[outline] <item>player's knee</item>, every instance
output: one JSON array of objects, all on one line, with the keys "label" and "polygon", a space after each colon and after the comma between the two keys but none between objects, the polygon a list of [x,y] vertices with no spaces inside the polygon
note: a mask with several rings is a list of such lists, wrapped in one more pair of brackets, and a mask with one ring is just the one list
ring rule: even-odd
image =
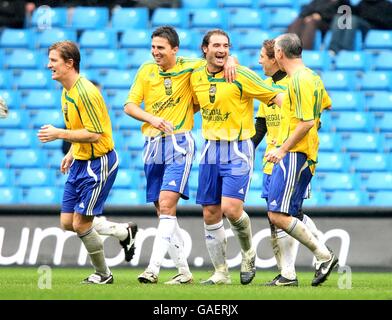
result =
[{"label": "player's knee", "polygon": [[74,231],[72,223],[66,222],[61,221],[61,227],[63,230],[70,231]]},{"label": "player's knee", "polygon": [[268,217],[271,224],[279,228],[280,228],[281,222],[281,220],[279,214],[274,213],[272,212],[268,212]]}]

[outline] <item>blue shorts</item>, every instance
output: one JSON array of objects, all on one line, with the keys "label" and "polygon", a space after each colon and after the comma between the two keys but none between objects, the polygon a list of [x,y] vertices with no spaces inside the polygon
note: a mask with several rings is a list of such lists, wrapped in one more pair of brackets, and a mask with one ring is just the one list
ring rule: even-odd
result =
[{"label": "blue shorts", "polygon": [[[271,175],[269,174],[264,173],[263,176],[263,180],[262,193],[261,198],[267,199],[268,198],[269,186],[270,185]],[[311,190],[311,184],[309,184],[305,191],[304,196],[303,194],[303,199],[308,199],[310,198]]]},{"label": "blue shorts", "polygon": [[201,156],[199,168],[198,188],[197,192],[196,203],[203,205],[213,205],[220,204],[222,196],[239,199],[244,201],[249,188],[251,175],[253,171],[254,151],[253,142],[249,139],[238,141],[220,141],[206,140]]},{"label": "blue shorts", "polygon": [[65,184],[61,212],[64,213],[71,213],[76,212],[80,214],[89,216],[102,214],[105,201],[114,182],[118,171],[118,159],[116,151],[112,150],[103,156],[92,160],[74,160],[70,168],[68,178]]},{"label": "blue shorts", "polygon": [[312,178],[312,174],[308,164],[306,155],[304,153],[294,152],[289,152],[279,163],[274,165],[270,180],[267,203],[268,211],[285,213],[296,216],[302,205],[304,195]]},{"label": "blue shorts", "polygon": [[179,193],[182,198],[188,200],[189,196],[188,180],[191,169],[195,151],[195,145],[194,140],[190,132],[186,132],[173,135],[152,137],[148,137],[145,142],[143,156],[145,176],[147,180],[146,197],[146,202],[154,202],[159,200],[159,195],[161,191],[171,191]]}]

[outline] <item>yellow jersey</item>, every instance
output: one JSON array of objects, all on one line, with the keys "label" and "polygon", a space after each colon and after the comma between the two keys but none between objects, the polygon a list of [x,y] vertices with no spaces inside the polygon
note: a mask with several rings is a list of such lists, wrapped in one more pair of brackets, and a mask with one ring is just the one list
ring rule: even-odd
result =
[{"label": "yellow jersey", "polygon": [[64,117],[66,128],[72,130],[85,129],[92,132],[101,134],[101,138],[95,143],[86,143],[72,142],[72,148],[73,158],[80,160],[90,160],[104,155],[114,148],[114,142],[112,138],[112,131],[111,122],[105,102],[100,92],[96,86],[84,77],[80,76],[69,91],[63,88],[61,100],[62,106],[62,110]]},{"label": "yellow jersey", "polygon": [[[139,69],[136,75],[132,86],[131,87],[125,104],[129,103],[133,103],[139,106],[144,100],[144,110],[149,113],[162,118],[172,123],[174,127],[174,133],[179,133],[189,131],[193,128],[194,118],[192,95],[190,85],[190,76],[194,69],[201,66],[206,61],[201,59],[194,59],[181,57],[177,57],[175,66],[164,73],[154,61],[144,63]],[[154,137],[163,133],[148,123],[142,124],[142,133],[146,136]]]},{"label": "yellow jersey", "polygon": [[300,121],[307,121],[314,120],[315,124],[307,133],[303,139],[290,149],[290,152],[301,152],[306,154],[308,159],[313,163],[317,163],[317,158],[319,142],[318,133],[318,125],[320,121],[321,110],[331,105],[331,100],[326,91],[320,77],[313,71],[307,67],[303,67],[296,71],[289,79],[287,93],[284,97],[281,110],[281,124],[277,142],[277,146],[282,145],[285,141],[294,131]]},{"label": "yellow jersey", "polygon": [[[262,118],[266,118],[266,125],[267,129],[266,142],[267,146],[265,152],[266,155],[270,150],[275,149],[279,131],[280,125],[281,109],[278,105],[274,104],[269,106],[263,103],[261,103],[256,117]],[[265,82],[272,87],[283,92],[287,89],[287,86],[289,79],[287,75],[281,79],[275,82],[274,82],[272,77],[266,78]],[[263,158],[263,172],[267,174],[272,174],[274,163],[267,161],[265,155]]]},{"label": "yellow jersey", "polygon": [[226,82],[222,71],[213,75],[207,71],[207,67],[204,66],[195,70],[191,77],[191,84],[195,103],[200,105],[200,110],[202,118],[202,129],[203,137],[208,140],[227,140],[229,141],[250,139],[255,133],[255,129],[253,121],[254,108],[253,97],[267,104],[277,95],[278,91],[267,85],[264,82],[256,73],[243,66],[236,66],[236,80],[232,83]]}]

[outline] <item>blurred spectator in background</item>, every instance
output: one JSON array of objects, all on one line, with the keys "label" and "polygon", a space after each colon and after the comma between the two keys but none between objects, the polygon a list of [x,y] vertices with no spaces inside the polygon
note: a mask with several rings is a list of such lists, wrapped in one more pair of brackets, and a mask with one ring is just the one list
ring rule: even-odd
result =
[{"label": "blurred spectator in background", "polygon": [[303,7],[298,17],[288,28],[288,32],[297,34],[302,41],[304,50],[313,50],[316,31],[320,30],[323,36],[328,31],[332,20],[337,12],[337,8],[342,5],[349,5],[349,0],[314,0]]},{"label": "blurred spectator in background", "polygon": [[358,30],[361,31],[363,40],[366,36],[367,32],[371,29],[375,29],[392,30],[392,2],[385,0],[363,0],[356,6],[352,7],[352,23],[351,28],[345,28],[339,27],[339,22],[343,15],[339,14],[336,14],[331,25],[332,36],[329,48],[330,53],[334,55],[341,50],[354,50],[355,46],[355,35]]},{"label": "blurred spectator in background", "polygon": [[24,28],[26,15],[27,15],[33,11],[35,6],[33,2],[14,0],[12,1],[0,1],[0,28]]}]

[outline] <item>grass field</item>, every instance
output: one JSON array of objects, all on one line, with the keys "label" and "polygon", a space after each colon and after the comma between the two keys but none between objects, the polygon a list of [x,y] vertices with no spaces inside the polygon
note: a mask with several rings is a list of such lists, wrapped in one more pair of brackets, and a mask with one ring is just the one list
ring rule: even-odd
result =
[{"label": "grass field", "polygon": [[265,287],[261,284],[273,278],[277,273],[262,271],[258,271],[256,277],[250,285],[244,286],[239,283],[239,270],[231,270],[233,285],[205,286],[198,284],[199,280],[206,279],[210,275],[210,271],[194,271],[195,283],[190,285],[176,286],[163,285],[163,282],[171,278],[174,274],[175,270],[162,270],[160,274],[160,283],[152,285],[138,284],[137,275],[143,271],[135,268],[123,269],[113,268],[114,278],[114,284],[101,286],[93,285],[81,285],[80,281],[91,273],[91,269],[85,268],[74,269],[66,268],[52,268],[52,274],[51,289],[40,289],[38,285],[40,275],[36,268],[18,267],[14,268],[2,267],[0,271],[0,300],[7,300],[54,300],[58,299],[65,300],[194,300],[282,300],[288,299],[295,300],[315,299],[320,300],[360,299],[367,300],[392,300],[392,278],[390,273],[375,273],[353,272],[352,277],[352,289],[339,289],[338,285],[341,274],[337,273],[335,269],[327,281],[320,287],[311,287],[310,283],[313,276],[311,272],[298,272],[299,288]]}]

